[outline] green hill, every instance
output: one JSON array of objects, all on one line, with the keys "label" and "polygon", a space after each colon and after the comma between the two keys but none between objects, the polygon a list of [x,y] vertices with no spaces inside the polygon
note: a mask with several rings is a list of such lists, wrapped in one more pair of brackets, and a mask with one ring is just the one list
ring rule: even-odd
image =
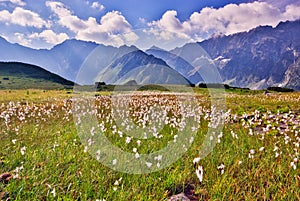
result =
[{"label": "green hill", "polygon": [[60,89],[73,87],[74,83],[61,77],[42,68],[37,66],[16,62],[0,62],[0,89],[27,89],[31,88],[38,89]]}]

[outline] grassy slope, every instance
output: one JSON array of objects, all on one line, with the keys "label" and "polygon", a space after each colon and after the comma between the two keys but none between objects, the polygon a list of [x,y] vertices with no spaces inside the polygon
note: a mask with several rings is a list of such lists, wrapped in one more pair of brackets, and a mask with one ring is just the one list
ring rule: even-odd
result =
[{"label": "grassy slope", "polygon": [[41,89],[60,89],[66,86],[72,86],[73,82],[67,80],[57,75],[43,69],[37,66],[15,62],[0,62],[0,89],[26,89],[30,88]]},{"label": "grassy slope", "polygon": [[[239,122],[226,124],[222,142],[215,147],[214,151],[201,162],[204,168],[204,181],[200,184],[194,172],[192,161],[197,155],[205,127],[203,122],[203,129],[198,132],[198,137],[185,155],[171,166],[159,172],[143,175],[132,175],[115,172],[100,164],[88,154],[83,152],[84,148],[79,139],[71,115],[67,115],[63,108],[64,100],[70,97],[70,94],[64,91],[21,91],[0,91],[1,101],[7,104],[11,100],[19,100],[23,105],[27,101],[34,104],[39,108],[36,113],[44,108],[47,103],[55,105],[55,111],[49,115],[30,117],[27,122],[19,125],[17,120],[12,122],[8,130],[0,118],[0,172],[11,171],[23,165],[24,169],[20,171],[20,178],[11,180],[8,184],[0,183],[0,192],[8,192],[12,200],[90,200],[102,199],[111,200],[165,200],[171,188],[176,193],[176,187],[189,184],[193,187],[198,199],[209,200],[300,200],[299,187],[300,182],[299,173],[299,164],[297,170],[293,170],[290,166],[291,159],[289,155],[294,147],[292,143],[285,145],[283,139],[279,134],[275,139],[273,134],[267,134],[264,140],[260,140],[261,135],[248,136],[248,130]],[[235,114],[253,111],[257,109],[265,113],[266,109],[275,112],[281,109],[285,112],[291,110],[299,110],[300,93],[274,94],[270,96],[266,96],[261,93],[254,94],[242,94],[234,92],[227,92],[227,105]],[[276,144],[283,153],[276,159],[273,150]],[[221,163],[225,163],[225,172],[222,176],[217,168]],[[117,190],[113,190],[114,182],[122,177],[123,178]],[[255,149],[255,154],[253,159],[248,158],[249,149]],[[25,155],[21,155],[20,148],[26,146]],[[238,140],[232,137],[231,130],[238,135]],[[260,153],[258,150],[262,146],[266,148]],[[17,139],[16,144],[12,143],[12,139]],[[56,197],[52,197],[54,188]],[[0,108],[0,113],[6,109]],[[239,166],[238,161],[243,161]],[[296,139],[292,135],[292,140]]]}]

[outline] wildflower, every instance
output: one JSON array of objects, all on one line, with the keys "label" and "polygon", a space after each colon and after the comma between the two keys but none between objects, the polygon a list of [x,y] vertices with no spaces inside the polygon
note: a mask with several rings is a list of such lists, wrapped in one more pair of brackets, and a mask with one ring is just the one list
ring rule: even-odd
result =
[{"label": "wildflower", "polygon": [[200,182],[201,184],[203,180],[203,168],[200,164],[196,170],[196,174]]},{"label": "wildflower", "polygon": [[122,177],[120,178],[114,182],[114,185],[113,190],[116,191],[118,187],[119,186],[121,181],[122,181]]},{"label": "wildflower", "polygon": [[297,167],[296,168],[296,164],[293,160],[290,164],[291,168],[292,167],[295,171]]},{"label": "wildflower", "polygon": [[20,149],[21,155],[24,155],[25,153],[26,147],[24,146]]},{"label": "wildflower", "polygon": [[14,179],[19,178],[19,174],[20,170],[23,170],[24,168],[22,164],[19,168],[18,166],[14,171],[13,179],[14,177]]},{"label": "wildflower", "polygon": [[194,140],[194,137],[191,137],[189,141],[190,144],[192,144]]},{"label": "wildflower", "polygon": [[101,152],[99,149],[96,153],[96,160],[100,161],[98,160],[100,160],[100,156]]},{"label": "wildflower", "polygon": [[152,165],[152,163],[150,162],[146,162],[146,165],[149,169]]},{"label": "wildflower", "polygon": [[196,158],[194,158],[193,163],[195,166],[196,164],[197,163],[202,159],[199,157]]},{"label": "wildflower", "polygon": [[162,155],[157,155],[159,156],[154,157],[154,160],[160,161],[162,159]]},{"label": "wildflower", "polygon": [[252,159],[254,158],[255,150],[253,149],[252,148],[249,152],[248,157]]},{"label": "wildflower", "polygon": [[221,133],[216,137],[218,138],[217,141],[219,144],[221,141],[222,136],[223,138],[223,132],[219,132]]},{"label": "wildflower", "polygon": [[175,135],[174,138],[174,140],[172,141],[176,142],[178,137],[178,135]]},{"label": "wildflower", "polygon": [[54,187],[52,191],[51,192],[51,194],[54,196],[52,197],[56,197],[56,192]]},{"label": "wildflower", "polygon": [[126,137],[126,144],[129,144],[131,141],[131,137]]},{"label": "wildflower", "polygon": [[54,145],[53,146],[53,150],[56,150],[54,149],[60,145],[55,141]]},{"label": "wildflower", "polygon": [[15,144],[17,140],[15,138],[14,140],[13,138],[12,143]]},{"label": "wildflower", "polygon": [[261,153],[264,149],[264,147],[261,147],[259,150]]},{"label": "wildflower", "polygon": [[236,133],[234,133],[231,129],[231,133],[232,137],[238,139],[238,137]]},{"label": "wildflower", "polygon": [[115,158],[112,162],[113,165],[116,165],[117,161]]},{"label": "wildflower", "polygon": [[220,169],[221,175],[225,173],[224,172],[225,166],[222,162],[221,165],[220,164],[217,168],[219,171]]}]

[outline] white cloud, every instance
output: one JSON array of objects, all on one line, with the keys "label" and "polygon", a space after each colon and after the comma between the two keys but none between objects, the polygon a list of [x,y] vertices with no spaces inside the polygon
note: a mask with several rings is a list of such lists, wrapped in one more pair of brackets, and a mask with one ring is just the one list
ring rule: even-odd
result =
[{"label": "white cloud", "polygon": [[24,1],[20,0],[0,0],[0,2],[10,2],[19,6],[25,6],[26,4]]},{"label": "white cloud", "polygon": [[98,2],[93,2],[91,7],[100,11],[103,11],[105,9],[104,5],[103,5]]},{"label": "white cloud", "polygon": [[300,19],[300,6],[293,5],[289,5],[282,11],[278,8],[265,2],[251,2],[253,3],[229,4],[224,7],[218,9],[206,7],[199,12],[194,12],[189,19],[181,23],[177,17],[177,12],[172,10],[165,13],[160,20],[147,23],[153,33],[155,31],[160,31],[160,33],[164,33],[162,30],[170,31],[176,33],[180,33],[184,36],[189,36],[194,39],[199,40],[207,37],[214,33],[231,34],[250,30],[260,25],[267,25],[276,26],[281,21]]},{"label": "white cloud", "polygon": [[27,37],[22,33],[14,33],[14,36],[17,38],[15,39],[18,44],[28,47],[30,47],[32,40]]},{"label": "white cloud", "polygon": [[40,15],[36,13],[29,10],[26,10],[22,8],[18,7],[17,6],[11,14],[9,11],[5,10],[0,11],[0,22],[3,22],[7,24],[14,24],[26,27],[26,26],[40,28],[45,27],[49,27],[50,25],[39,16]]},{"label": "white cloud", "polygon": [[189,36],[185,33],[184,26],[179,20],[177,17],[177,11],[173,10],[169,10],[171,11],[166,11],[162,17],[159,21],[155,21],[148,23],[148,26],[153,27],[148,31],[153,34],[157,37],[159,37],[159,39],[170,40],[176,37],[181,38],[189,38]]},{"label": "white cloud", "polygon": [[34,33],[29,36],[30,39],[42,39],[48,43],[49,44],[54,45],[59,44],[66,40],[67,39],[69,39],[68,35],[66,33],[62,33],[56,34],[54,31],[50,30],[45,30],[40,33]]},{"label": "white cloud", "polygon": [[292,21],[300,18],[299,15],[300,17],[300,5],[288,5],[286,8],[286,10],[284,14],[283,13],[283,18],[287,19],[285,20],[290,20]]},{"label": "white cloud", "polygon": [[161,29],[167,29],[165,30],[175,31],[182,30],[183,28],[183,26],[179,20],[178,21],[177,15],[177,11],[173,10],[169,10],[171,11],[166,11],[162,17],[159,21],[155,21],[151,23],[148,24],[150,25],[154,25]]},{"label": "white cloud", "polygon": [[[46,4],[58,17],[58,22],[61,26],[65,27],[76,34],[76,38],[80,40],[93,41],[99,43],[117,45],[123,45],[126,41],[127,38],[121,34],[132,32],[131,31],[131,26],[122,14],[118,11],[112,11],[107,13],[101,18],[99,24],[94,17],[90,17],[86,20],[81,19],[77,16],[72,13],[69,9],[65,7],[65,5],[60,2],[53,2],[47,1]],[[130,38],[132,40],[132,34]]]},{"label": "white cloud", "polygon": [[58,33],[58,34],[51,30],[48,29],[38,33],[37,32],[28,34],[24,33],[16,33],[15,32],[13,36],[5,37],[5,38],[10,41],[15,42],[24,46],[32,48],[49,48],[53,47],[53,46],[61,43],[67,39],[69,39],[68,35],[65,33]]}]

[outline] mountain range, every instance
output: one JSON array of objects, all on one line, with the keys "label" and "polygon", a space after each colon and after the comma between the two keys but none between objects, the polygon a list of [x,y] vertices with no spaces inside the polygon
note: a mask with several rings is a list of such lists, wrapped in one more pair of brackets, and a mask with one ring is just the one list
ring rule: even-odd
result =
[{"label": "mountain range", "polygon": [[[127,46],[115,47],[72,39],[55,46],[51,49],[34,49],[11,43],[0,37],[0,61],[14,61],[37,65],[42,67],[65,78],[81,84],[90,84],[96,81],[103,81],[107,83],[127,82],[134,79],[139,83],[174,83],[178,80],[194,83],[205,82],[220,82],[239,87],[248,87],[254,89],[262,89],[271,86],[278,86],[292,88],[296,90],[300,89],[300,20],[279,23],[276,27],[266,26],[261,26],[249,31],[226,36],[220,34],[201,42],[187,44],[169,51],[154,47],[143,51],[134,46]],[[206,75],[218,75],[220,79],[214,78]]]}]

